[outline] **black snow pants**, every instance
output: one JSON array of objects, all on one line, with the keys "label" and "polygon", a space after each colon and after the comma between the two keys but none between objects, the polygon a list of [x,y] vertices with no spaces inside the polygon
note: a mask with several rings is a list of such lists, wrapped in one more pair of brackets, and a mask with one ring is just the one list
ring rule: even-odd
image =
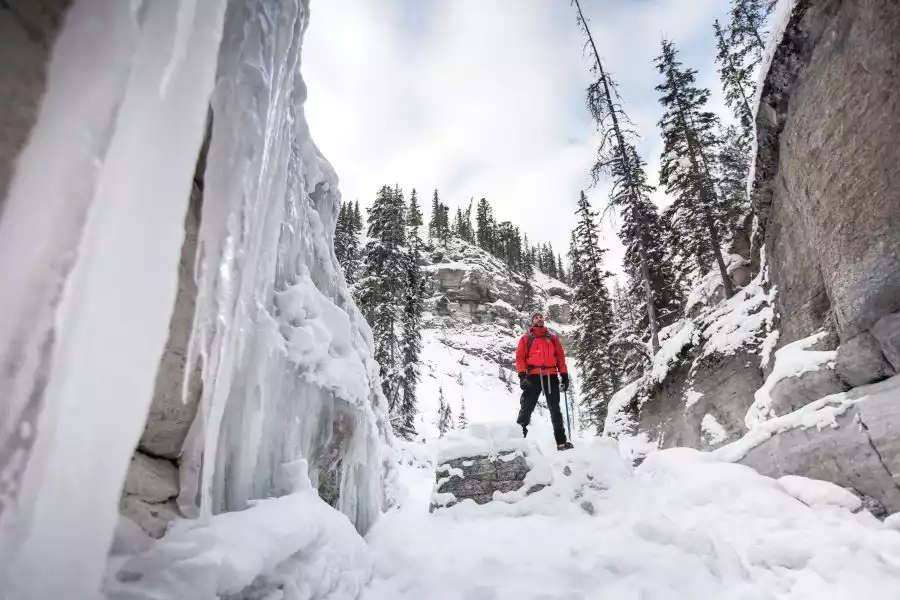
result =
[{"label": "black snow pants", "polygon": [[557,375],[527,375],[528,389],[523,392],[520,401],[520,409],[517,422],[520,426],[526,427],[530,424],[531,416],[537,404],[539,396],[543,392],[550,412],[556,443],[561,444],[567,441],[560,405],[560,394],[559,379]]}]

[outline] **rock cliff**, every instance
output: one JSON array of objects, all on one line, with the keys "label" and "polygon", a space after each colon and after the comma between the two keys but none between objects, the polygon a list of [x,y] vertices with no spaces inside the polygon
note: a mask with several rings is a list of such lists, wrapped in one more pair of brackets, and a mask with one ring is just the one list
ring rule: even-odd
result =
[{"label": "rock cliff", "polygon": [[[900,90],[895,81],[900,68],[900,4],[887,0],[797,0],[781,35],[770,46],[770,62],[761,90],[757,121],[758,149],[751,183],[755,222],[751,247],[743,245],[740,258],[759,274],[733,298],[723,303],[713,275],[695,290],[683,320],[664,331],[663,348],[652,365],[653,373],[619,392],[612,402],[609,424],[612,433],[640,434],[649,447],[681,445],[721,449],[723,455],[750,465],[770,476],[803,475],[830,480],[882,501],[890,511],[900,510],[900,457],[895,449],[900,417],[893,408],[900,399],[894,377],[900,368],[900,168]],[[821,403],[842,407],[840,414],[825,420],[808,416]]]}]

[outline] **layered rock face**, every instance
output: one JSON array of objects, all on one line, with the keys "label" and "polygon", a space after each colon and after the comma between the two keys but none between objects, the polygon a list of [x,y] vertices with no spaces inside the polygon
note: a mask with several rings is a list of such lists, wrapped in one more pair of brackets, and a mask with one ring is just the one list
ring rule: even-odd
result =
[{"label": "layered rock face", "polygon": [[779,316],[782,345],[800,339],[823,327],[833,328],[845,348],[844,373],[855,384],[866,383],[900,369],[897,336],[900,306],[900,171],[900,93],[895,80],[900,62],[900,5],[890,0],[800,0],[775,56],[764,86],[757,124],[760,138],[754,196],[771,271],[772,284],[777,287],[776,311]]},{"label": "layered rock face", "polygon": [[[896,85],[900,64],[900,4],[890,0],[799,0],[775,54],[762,91],[757,123],[759,143],[753,198],[760,225],[757,243],[763,240],[772,285],[781,356],[776,355],[775,371],[793,361],[795,375],[771,378],[757,397],[774,420],[761,422],[762,429],[775,429],[740,459],[766,475],[798,474],[830,480],[882,501],[889,511],[900,511],[900,458],[897,447],[900,418],[896,376],[900,366],[900,165],[900,88]],[[821,404],[846,406],[824,426],[811,427],[807,412]],[[814,338],[816,342],[800,354],[788,348]]]}]

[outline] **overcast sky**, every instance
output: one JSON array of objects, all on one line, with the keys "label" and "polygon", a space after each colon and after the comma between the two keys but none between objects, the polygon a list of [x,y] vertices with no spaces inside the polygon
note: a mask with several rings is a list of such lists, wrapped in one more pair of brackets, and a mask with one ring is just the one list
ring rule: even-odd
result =
[{"label": "overcast sky", "polygon": [[[369,204],[380,186],[399,184],[407,193],[415,186],[427,207],[435,187],[452,210],[482,196],[489,199],[498,220],[512,220],[534,241],[548,241],[565,256],[579,191],[586,188],[596,209],[604,205],[609,187],[602,183],[590,190],[588,171],[595,155],[597,138],[584,102],[584,90],[590,79],[588,58],[569,0],[314,0],[303,58],[309,93],[307,114],[314,139],[337,170],[344,199]],[[684,63],[699,70],[698,80],[713,91],[713,109],[725,113],[714,63],[713,20],[727,12],[727,0],[582,0],[600,54],[619,86],[627,110],[642,136],[640,149],[655,183],[661,147],[657,122],[661,114],[654,88],[661,80],[652,63],[664,36],[675,41]],[[622,253],[612,222],[605,225],[603,243],[609,250],[607,267],[618,272]],[[664,194],[657,194],[657,203],[666,204]]]}]

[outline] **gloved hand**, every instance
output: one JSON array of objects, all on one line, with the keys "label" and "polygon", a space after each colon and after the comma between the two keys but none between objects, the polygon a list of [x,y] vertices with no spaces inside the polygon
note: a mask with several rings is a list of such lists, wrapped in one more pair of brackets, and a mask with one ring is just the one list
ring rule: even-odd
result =
[{"label": "gloved hand", "polygon": [[564,373],[560,375],[561,378],[560,391],[564,393],[568,390],[569,386],[569,377],[567,373]]},{"label": "gloved hand", "polygon": [[528,390],[530,386],[527,377],[526,373],[519,373],[520,387],[522,391],[526,391]]}]

